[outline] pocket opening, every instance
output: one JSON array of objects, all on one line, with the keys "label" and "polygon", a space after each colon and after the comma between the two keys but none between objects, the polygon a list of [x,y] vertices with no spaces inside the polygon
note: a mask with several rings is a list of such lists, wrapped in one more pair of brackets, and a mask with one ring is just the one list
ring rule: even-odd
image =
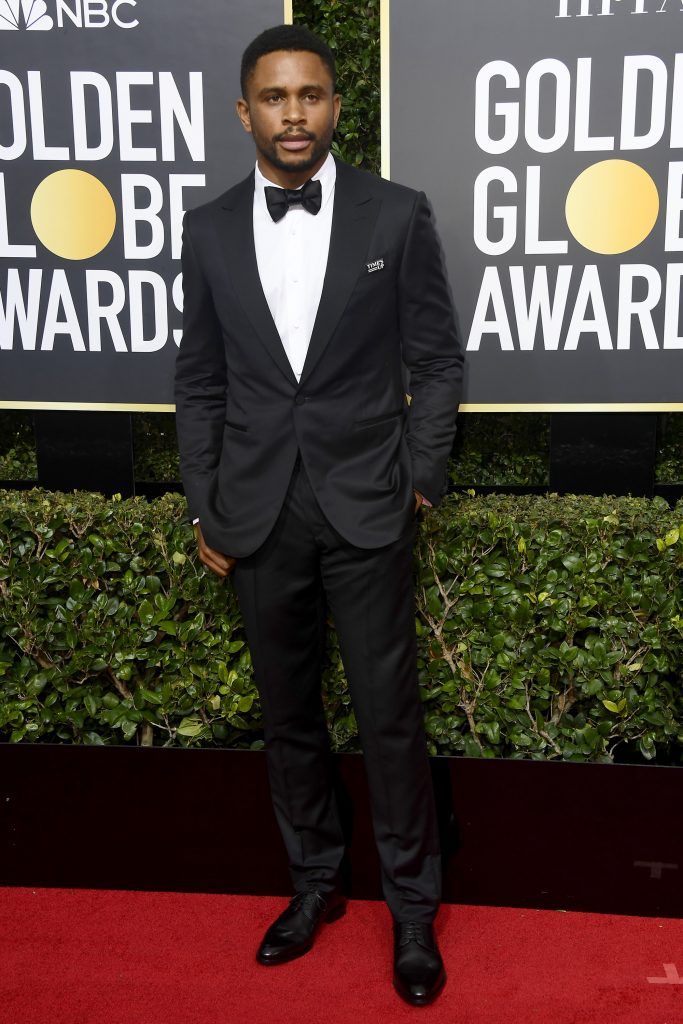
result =
[{"label": "pocket opening", "polygon": [[403,412],[403,408],[399,408],[398,410],[372,417],[355,420],[354,426],[367,426],[376,424],[400,416]]}]

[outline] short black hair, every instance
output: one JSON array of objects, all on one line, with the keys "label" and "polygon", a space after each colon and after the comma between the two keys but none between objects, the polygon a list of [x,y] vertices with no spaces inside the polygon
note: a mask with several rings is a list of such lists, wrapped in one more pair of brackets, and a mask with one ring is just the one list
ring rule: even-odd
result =
[{"label": "short black hair", "polygon": [[259,58],[269,53],[280,50],[291,51],[308,51],[317,54],[326,65],[331,75],[333,92],[337,89],[335,59],[329,46],[317,35],[305,27],[296,25],[277,25],[262,32],[247,46],[242,56],[240,74],[240,85],[243,97],[245,97],[247,81],[254,69]]}]

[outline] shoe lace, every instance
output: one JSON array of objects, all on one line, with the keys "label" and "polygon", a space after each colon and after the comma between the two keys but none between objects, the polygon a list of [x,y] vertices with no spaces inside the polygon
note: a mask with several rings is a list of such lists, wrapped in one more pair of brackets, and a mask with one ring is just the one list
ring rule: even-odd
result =
[{"label": "shoe lace", "polygon": [[424,937],[424,925],[420,922],[410,921],[412,922],[403,923],[400,928],[400,944],[404,945],[411,941],[421,941]]},{"label": "shoe lace", "polygon": [[325,910],[327,906],[327,902],[318,890],[309,885],[306,889],[297,892],[292,899],[290,905],[291,909],[297,909],[301,908],[304,912],[317,909]]}]

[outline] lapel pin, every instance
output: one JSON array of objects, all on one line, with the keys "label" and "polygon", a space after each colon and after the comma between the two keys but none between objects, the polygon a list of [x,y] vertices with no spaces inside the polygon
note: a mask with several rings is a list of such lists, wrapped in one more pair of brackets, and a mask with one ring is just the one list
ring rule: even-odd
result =
[{"label": "lapel pin", "polygon": [[379,259],[372,262],[365,264],[367,265],[368,273],[372,273],[373,271],[380,270],[384,268],[384,263],[383,259]]}]

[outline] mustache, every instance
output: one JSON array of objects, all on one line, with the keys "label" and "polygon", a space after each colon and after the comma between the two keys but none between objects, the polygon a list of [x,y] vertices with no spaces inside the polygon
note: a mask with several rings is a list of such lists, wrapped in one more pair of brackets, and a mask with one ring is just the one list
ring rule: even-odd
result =
[{"label": "mustache", "polygon": [[317,136],[309,132],[301,131],[287,131],[273,137],[275,141],[285,140],[289,138],[305,138],[313,141]]}]

